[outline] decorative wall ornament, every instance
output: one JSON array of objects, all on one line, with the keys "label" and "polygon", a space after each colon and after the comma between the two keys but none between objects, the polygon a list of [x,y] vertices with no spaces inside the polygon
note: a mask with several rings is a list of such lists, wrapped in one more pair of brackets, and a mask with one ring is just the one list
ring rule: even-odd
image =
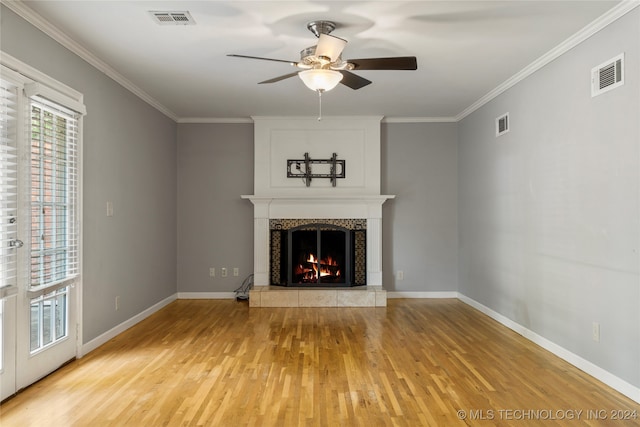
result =
[{"label": "decorative wall ornament", "polygon": [[[314,160],[309,157],[309,153],[304,153],[304,159],[287,159],[287,178],[303,178],[306,186],[309,188],[312,178],[329,178],[334,188],[337,183],[337,178],[345,178],[345,172],[346,160],[337,160],[337,155],[335,152],[330,159],[318,159]],[[312,165],[328,165],[328,173],[325,167],[320,166],[320,169],[324,169],[324,173],[312,173]]]}]

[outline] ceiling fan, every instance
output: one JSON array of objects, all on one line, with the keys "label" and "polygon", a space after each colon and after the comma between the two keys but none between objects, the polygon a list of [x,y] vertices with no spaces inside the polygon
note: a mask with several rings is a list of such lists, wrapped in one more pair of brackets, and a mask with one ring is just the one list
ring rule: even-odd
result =
[{"label": "ceiling fan", "polygon": [[347,44],[346,40],[330,35],[336,27],[335,22],[320,20],[307,23],[307,27],[318,39],[317,45],[306,48],[300,51],[300,61],[292,61],[235,54],[231,54],[227,56],[281,62],[287,63],[302,70],[276,77],[258,83],[263,84],[274,83],[298,75],[309,89],[316,91],[320,94],[336,87],[339,82],[355,91],[373,82],[351,72],[361,70],[417,70],[417,61],[415,56],[370,58],[366,59],[342,59],[342,52]]}]

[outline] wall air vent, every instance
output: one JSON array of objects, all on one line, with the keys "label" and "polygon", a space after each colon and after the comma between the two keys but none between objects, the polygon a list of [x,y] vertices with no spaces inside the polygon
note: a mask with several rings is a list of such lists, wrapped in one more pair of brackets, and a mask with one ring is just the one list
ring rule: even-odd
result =
[{"label": "wall air vent", "polygon": [[496,137],[500,136],[508,132],[509,132],[509,113],[506,113],[495,119],[496,127]]},{"label": "wall air vent", "polygon": [[163,25],[195,25],[195,22],[189,12],[185,11],[150,11],[149,13],[158,24]]},{"label": "wall air vent", "polygon": [[623,53],[598,66],[593,68],[591,72],[591,92],[592,98],[596,96],[618,87],[624,84],[624,53]]}]

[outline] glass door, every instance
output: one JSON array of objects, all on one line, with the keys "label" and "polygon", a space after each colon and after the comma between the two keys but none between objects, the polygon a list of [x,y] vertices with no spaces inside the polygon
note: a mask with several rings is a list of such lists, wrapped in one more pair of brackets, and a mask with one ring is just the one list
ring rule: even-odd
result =
[{"label": "glass door", "polygon": [[289,276],[289,283],[293,285],[314,285],[329,284],[332,286],[351,285],[350,251],[350,237],[349,230],[341,227],[325,224],[311,224],[293,228],[289,232],[288,240]]},{"label": "glass door", "polygon": [[77,305],[76,284],[79,278],[78,173],[78,124],[75,113],[59,105],[38,97],[31,97],[28,102],[28,129],[26,143],[18,145],[29,162],[19,164],[19,172],[26,191],[20,191],[21,220],[29,227],[23,229],[23,235],[29,236],[26,252],[25,274],[19,274],[19,288],[27,290],[18,294],[17,322],[17,388],[22,388],[41,378],[75,357],[77,350]]},{"label": "glass door", "polygon": [[[62,91],[35,82],[16,71],[0,66],[0,208],[0,401],[48,374],[76,356],[78,350],[80,262],[79,179],[81,116],[84,112],[80,94],[67,87],[47,80]],[[39,73],[14,59],[15,70],[26,69],[30,75]]]}]

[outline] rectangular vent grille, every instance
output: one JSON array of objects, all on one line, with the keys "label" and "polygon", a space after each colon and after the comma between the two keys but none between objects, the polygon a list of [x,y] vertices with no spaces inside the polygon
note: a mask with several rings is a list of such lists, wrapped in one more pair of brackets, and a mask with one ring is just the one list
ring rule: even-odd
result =
[{"label": "rectangular vent grille", "polygon": [[618,87],[624,84],[624,54],[620,54],[614,58],[592,69],[591,74],[591,87],[592,97],[596,96]]},{"label": "rectangular vent grille", "polygon": [[189,12],[185,11],[149,11],[151,15],[156,22],[161,25],[195,25],[195,22]]},{"label": "rectangular vent grille", "polygon": [[506,113],[501,116],[497,118],[496,119],[496,137],[500,136],[508,132],[509,130],[509,113]]}]

